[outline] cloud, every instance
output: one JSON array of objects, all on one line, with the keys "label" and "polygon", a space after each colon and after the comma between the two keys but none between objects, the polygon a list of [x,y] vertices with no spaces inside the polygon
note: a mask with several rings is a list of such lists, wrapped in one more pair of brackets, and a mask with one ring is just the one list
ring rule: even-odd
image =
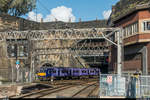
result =
[{"label": "cloud", "polygon": [[[43,15],[42,14],[37,14],[37,17],[36,17],[36,13],[34,13],[33,11],[29,12],[28,17],[29,17],[29,20],[33,20],[33,21],[36,21],[37,20],[37,22],[40,22],[43,17]],[[36,19],[37,18],[37,19]]]},{"label": "cloud", "polygon": [[75,21],[75,17],[72,13],[72,9],[70,8],[68,8],[64,6],[62,6],[55,8],[51,9],[51,14],[46,16],[46,18],[44,20],[45,22],[50,21],[55,21],[56,18],[58,21],[62,21],[67,22],[69,21],[69,18],[73,23]]},{"label": "cloud", "polygon": [[104,12],[103,10],[103,15],[104,19],[108,19],[112,11],[110,10],[105,10]]},{"label": "cloud", "polygon": [[[46,16],[44,19],[42,14],[37,14],[37,21],[40,22],[42,17],[43,19],[44,22],[48,22],[55,21],[57,18],[57,22],[58,21],[68,22],[70,19],[72,23],[73,22],[75,21],[75,17],[72,13],[72,8],[68,8],[64,6],[61,6],[54,8],[50,10],[50,14],[46,15]],[[28,15],[30,20],[36,21],[36,14],[33,12],[29,12],[29,14]]]}]

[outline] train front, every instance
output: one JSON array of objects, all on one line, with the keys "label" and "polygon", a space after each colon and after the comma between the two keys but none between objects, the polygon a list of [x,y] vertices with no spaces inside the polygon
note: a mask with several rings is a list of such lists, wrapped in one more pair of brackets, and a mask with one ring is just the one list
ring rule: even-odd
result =
[{"label": "train front", "polygon": [[46,79],[46,69],[44,68],[40,68],[40,70],[37,74],[38,77],[40,81],[42,81]]}]

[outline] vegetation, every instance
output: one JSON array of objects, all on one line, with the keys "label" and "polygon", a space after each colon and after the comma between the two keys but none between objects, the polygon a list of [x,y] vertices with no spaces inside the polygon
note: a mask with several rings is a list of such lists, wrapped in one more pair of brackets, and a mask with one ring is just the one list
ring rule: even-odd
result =
[{"label": "vegetation", "polygon": [[25,14],[33,10],[34,8],[35,10],[36,4],[36,0],[0,0],[0,14],[5,13],[5,14],[9,14],[15,16],[20,16]]},{"label": "vegetation", "polygon": [[121,15],[126,13],[130,11],[136,7],[136,5],[146,4],[146,3],[150,2],[149,0],[120,0],[114,7],[115,10],[113,12],[111,18],[114,19],[120,16]]}]

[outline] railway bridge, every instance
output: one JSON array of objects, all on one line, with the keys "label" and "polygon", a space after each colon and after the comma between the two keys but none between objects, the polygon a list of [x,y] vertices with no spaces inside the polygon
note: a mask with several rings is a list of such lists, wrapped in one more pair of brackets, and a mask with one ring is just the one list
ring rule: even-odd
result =
[{"label": "railway bridge", "polygon": [[[1,32],[0,35],[0,40],[2,49],[1,50],[3,53],[1,57],[3,61],[7,60],[10,62],[2,64],[5,66],[5,71],[3,71],[2,78],[6,79],[7,78],[11,80],[15,80],[14,76],[17,76],[18,81],[19,80],[27,78],[29,80],[34,79],[37,68],[38,69],[43,65],[48,64],[52,66],[73,67],[89,67],[92,65],[101,65],[99,64],[103,62],[101,61],[96,61],[94,57],[98,57],[103,58],[108,56],[108,52],[109,52],[108,48],[109,44],[110,43],[106,42],[106,37],[109,37],[109,35],[114,33],[115,32],[119,32],[119,28],[87,28],[83,29],[57,29],[43,30],[21,31],[15,31]],[[17,70],[16,67],[16,61],[19,61],[19,67]],[[95,60],[87,60],[90,59],[90,57]],[[8,52],[4,52],[5,49]],[[107,40],[111,41],[112,40],[107,39]]]}]

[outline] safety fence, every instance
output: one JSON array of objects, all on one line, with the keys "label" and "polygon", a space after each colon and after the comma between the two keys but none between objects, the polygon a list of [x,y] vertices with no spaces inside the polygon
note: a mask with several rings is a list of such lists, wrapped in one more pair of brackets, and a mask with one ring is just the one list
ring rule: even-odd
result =
[{"label": "safety fence", "polygon": [[150,76],[140,76],[137,80],[137,84],[138,88],[137,86],[138,90],[138,96],[142,97],[146,98],[144,97],[150,98]]},{"label": "safety fence", "polygon": [[117,98],[115,97],[123,98],[121,97],[126,98],[150,98],[150,76],[133,75],[121,75],[121,76],[114,74],[101,74],[100,77],[100,90],[99,94],[100,98],[107,97],[112,97]]}]

